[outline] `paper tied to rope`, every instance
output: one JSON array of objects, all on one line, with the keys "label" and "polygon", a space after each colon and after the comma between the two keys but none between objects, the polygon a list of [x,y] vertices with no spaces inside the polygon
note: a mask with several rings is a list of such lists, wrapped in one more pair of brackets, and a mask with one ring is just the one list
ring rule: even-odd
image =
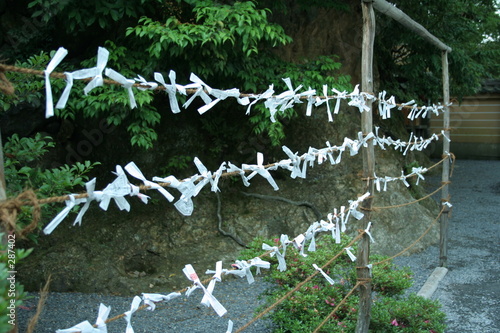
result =
[{"label": "paper tied to rope", "polygon": [[190,281],[193,281],[193,287],[189,288],[189,290],[185,293],[188,297],[192,291],[198,288],[202,289],[202,290],[207,298],[209,304],[221,318],[227,311],[219,302],[203,285],[197,275],[192,265],[188,264],[183,268],[183,272]]},{"label": "paper tied to rope", "polygon": [[344,249],[351,260],[353,262],[357,260],[356,256],[351,252],[354,249],[351,247],[346,247],[348,248],[344,248]]},{"label": "paper tied to rope", "polygon": [[425,180],[425,178],[422,174],[428,171],[428,169],[424,167],[412,167],[412,173],[408,176],[416,175],[417,177],[416,185],[419,185],[419,181],[421,180]]},{"label": "paper tied to rope", "polygon": [[200,176],[196,175],[190,178],[180,181],[174,176],[169,176],[165,178],[157,177],[153,177],[153,181],[158,182],[168,183],[169,187],[177,189],[182,194],[180,198],[174,205],[179,212],[185,216],[190,216],[194,210],[194,206],[192,198],[195,194],[195,182]]},{"label": "paper tied to rope", "polygon": [[372,272],[373,264],[369,264],[364,267],[368,268],[369,272],[370,279],[372,276]]},{"label": "paper tied to rope", "polygon": [[[329,159],[331,164],[334,165],[339,164],[341,161],[342,154],[345,149],[344,147],[340,147],[334,146],[332,147],[329,141],[326,141],[327,148],[323,148],[322,150],[324,150]],[[336,159],[334,159],[333,151],[338,151],[338,154]]]},{"label": "paper tied to rope", "polygon": [[447,141],[447,142],[451,142],[451,139],[445,134],[445,130],[441,130],[441,133],[443,136]]},{"label": "paper tied to rope", "polygon": [[159,85],[155,82],[149,82],[141,76],[139,74],[137,78],[135,78],[135,81],[140,84],[140,86],[136,88],[142,91],[151,90],[155,90],[158,86]]},{"label": "paper tied to rope", "polygon": [[232,88],[234,89],[225,90],[215,89],[211,89],[210,94],[211,96],[215,97],[215,100],[198,109],[199,114],[203,114],[213,107],[216,104],[220,101],[225,99],[229,97],[235,98],[239,104],[244,106],[250,103],[249,97],[240,97],[241,94],[238,88]]},{"label": "paper tied to rope", "polygon": [[347,96],[351,99],[348,103],[349,106],[357,107],[359,110],[361,114],[363,112],[367,112],[371,109],[366,105],[366,100],[369,99],[375,99],[375,97],[366,93],[362,92],[360,93],[359,89],[359,85],[360,84],[356,85],[354,91],[350,94]]},{"label": "paper tied to rope", "polygon": [[302,159],[303,159],[302,173],[301,175],[304,180],[307,176],[307,168],[310,167],[314,167],[314,163],[316,159],[316,155],[314,154],[312,149],[309,147],[308,153],[303,154],[301,158]]},{"label": "paper tied to rope", "polygon": [[73,208],[81,203],[85,202],[88,200],[85,198],[79,199],[75,199],[75,194],[71,194],[67,196],[69,197],[69,199],[65,201],[66,207],[57,215],[52,220],[43,230],[44,234],[49,234],[60,224]]},{"label": "paper tied to rope", "polygon": [[335,240],[336,244],[340,244],[341,242],[341,238],[340,234],[341,232],[340,221],[340,217],[339,219],[337,208],[334,208],[334,214],[328,213],[327,217],[331,224],[334,224],[334,228],[332,230],[332,236]]},{"label": "paper tied to rope", "polygon": [[221,282],[222,268],[222,261],[218,261],[217,263],[216,261],[216,269],[214,273],[215,273],[211,280],[210,280],[209,284],[206,289],[207,289],[208,293],[205,293],[202,299],[201,304],[205,305],[206,307],[210,307],[210,303],[209,296],[206,294],[213,294],[216,282]]},{"label": "paper tied to rope", "polygon": [[157,72],[154,73],[154,77],[156,81],[157,81],[164,86],[169,98],[169,101],[172,112],[175,114],[180,112],[178,101],[176,95],[177,91],[183,95],[187,95],[185,88],[181,85],[176,84],[176,74],[174,70],[170,70],[169,75],[170,85],[166,84],[162,74]]},{"label": "paper tied to rope", "polygon": [[256,274],[259,275],[260,273],[260,269],[262,268],[269,269],[270,267],[270,263],[267,261],[265,261],[258,257],[256,257],[250,260],[250,264],[252,267],[256,267]]},{"label": "paper tied to rope", "polygon": [[396,97],[392,96],[387,100],[385,99],[386,95],[386,91],[384,91],[379,93],[379,98],[378,96],[379,102],[379,113],[382,118],[383,119],[387,119],[391,117],[391,109],[397,107],[396,103],[395,98]]},{"label": "paper tied to rope", "polygon": [[256,175],[258,174],[265,178],[273,188],[276,192],[279,188],[272,176],[263,164],[263,160],[264,158],[262,153],[258,152],[257,155],[257,165],[252,165],[242,164],[242,169],[245,170],[249,170],[253,172],[247,177],[246,178],[247,181],[251,179]]},{"label": "paper tied to rope", "polygon": [[127,79],[126,77],[114,70],[110,68],[106,68],[105,71],[105,75],[112,79],[113,80],[121,84],[126,90],[128,94],[131,109],[133,109],[137,107],[134,94],[132,90],[133,85],[135,84],[135,80],[131,79]]},{"label": "paper tied to rope", "polygon": [[127,324],[126,329],[126,333],[134,333],[134,331],[131,322],[131,318],[133,313],[137,311],[142,300],[140,296],[135,296],[131,304],[131,306],[130,310],[124,313],[124,319],[126,320]]},{"label": "paper tied to rope", "polygon": [[286,254],[286,248],[289,242],[288,240],[288,236],[283,234],[282,234],[280,238],[280,242],[282,247],[281,253],[278,246],[271,246],[265,243],[262,244],[262,249],[268,251],[272,251],[270,254],[271,257],[276,256],[278,260],[278,267],[277,269],[282,272],[287,270],[285,258]]},{"label": "paper tied to rope", "polygon": [[151,311],[154,311],[156,307],[156,303],[163,302],[167,302],[171,300],[180,296],[181,296],[181,294],[177,292],[173,292],[167,295],[166,295],[154,293],[142,293],[142,299],[145,305],[149,306],[148,307],[147,309]]},{"label": "paper tied to rope", "polygon": [[217,171],[213,175],[203,164],[196,156],[194,162],[200,174],[199,177],[203,178],[197,182],[196,186],[195,195],[199,193],[199,192],[206,184],[210,182],[211,186],[211,191],[215,192],[219,191],[218,186],[218,182],[222,174],[222,172],[226,170],[226,162],[223,162],[219,167]]},{"label": "paper tied to rope", "polygon": [[[290,158],[289,163],[289,168],[287,169],[291,170],[291,175],[289,176],[293,179],[294,179],[298,177],[300,178],[304,178],[302,172],[301,168],[300,168],[302,160],[298,155],[298,153],[292,153],[292,151],[287,147],[282,145],[282,149],[289,158]],[[285,163],[285,168],[287,168],[286,165]]]},{"label": "paper tied to rope", "polygon": [[361,131],[359,132],[358,133],[358,139],[353,141],[353,143],[350,147],[351,152],[351,156],[358,154],[360,147],[364,147],[367,148],[368,146],[368,142],[369,140],[374,138],[374,136],[375,136],[373,132],[368,133],[365,137]]},{"label": "paper tied to rope", "polygon": [[444,206],[449,207],[447,208],[451,208],[454,206],[448,201],[443,201],[442,204]]},{"label": "paper tied to rope", "polygon": [[[305,241],[310,240],[309,246],[308,248],[308,252],[315,252],[316,250],[316,246],[315,235],[318,231],[319,233],[320,222],[316,221],[308,227],[307,231],[305,233]],[[308,255],[304,253],[303,253],[301,253],[304,257]]]},{"label": "paper tied to rope", "polygon": [[130,175],[140,180],[144,183],[144,185],[149,187],[152,189],[158,190],[170,203],[174,200],[173,194],[172,196],[167,190],[156,183],[151,181],[146,180],[146,179],[143,174],[134,162],[129,162],[124,168]]},{"label": "paper tied to rope", "polygon": [[283,112],[287,109],[293,107],[294,101],[300,101],[299,96],[296,96],[296,92],[302,88],[302,85],[300,85],[294,89],[291,82],[290,78],[283,78],[283,80],[289,89],[289,90],[282,93],[276,96],[272,96],[266,99],[264,103],[265,107],[270,111],[270,119],[272,122],[276,122],[275,115],[277,111]]},{"label": "paper tied to rope", "polygon": [[238,167],[230,162],[228,162],[228,167],[226,171],[229,173],[237,172],[241,177],[242,179],[243,184],[247,187],[251,186],[245,174],[245,171],[241,168]]},{"label": "paper tied to rope", "polygon": [[197,76],[193,73],[191,73],[190,78],[190,80],[194,83],[184,86],[185,89],[196,89],[196,92],[184,103],[183,107],[186,108],[194,101],[196,97],[199,97],[204,101],[205,105],[209,104],[213,101],[212,100],[205,91],[206,89],[209,94],[212,89],[211,87],[206,84]]},{"label": "paper tied to rope", "polygon": [[[377,176],[375,172],[374,175],[374,180],[376,188],[378,192],[383,191],[387,191],[387,183],[395,180],[400,178],[397,178],[386,176],[383,178]],[[381,183],[383,183],[383,187],[381,187]]]},{"label": "paper tied to rope", "polygon": [[305,243],[305,241],[306,239],[304,234],[300,234],[294,238],[291,243],[299,252],[302,256],[306,257],[308,255],[304,253]]},{"label": "paper tied to rope", "polygon": [[255,98],[248,106],[247,108],[246,115],[249,115],[251,110],[251,107],[259,101],[263,99],[267,99],[273,96],[274,92],[274,85],[270,85],[267,90],[263,93],[258,95],[252,95],[249,97],[254,98]]},{"label": "paper tied to rope", "polygon": [[363,213],[357,210],[358,207],[360,203],[366,199],[370,194],[371,193],[367,192],[356,200],[355,201],[351,200],[349,200],[349,209],[346,218],[347,221],[348,216],[351,215],[358,220],[362,219],[364,215]]},{"label": "paper tied to rope", "polygon": [[94,194],[96,200],[100,202],[99,207],[105,211],[108,209],[110,201],[114,200],[118,208],[122,210],[130,211],[130,205],[124,197],[132,194],[132,188],[121,166],[117,165],[116,168],[116,172],[113,172],[117,177],[113,182],[109,184],[101,191],[95,191]]},{"label": "paper tied to rope", "polygon": [[246,277],[249,284],[251,284],[255,281],[252,273],[250,269],[253,266],[244,260],[236,260],[234,264],[230,265],[234,268],[234,270],[230,270],[225,274],[235,275],[240,277],[241,278]]},{"label": "paper tied to rope", "polygon": [[[330,108],[329,100],[333,99],[332,98],[328,96],[328,87],[327,85],[323,85],[323,96],[317,96],[314,105],[317,107],[325,103],[326,103],[328,119],[329,122],[333,122],[333,117]],[[339,108],[340,104],[339,103],[339,99],[337,99],[337,102],[335,106],[334,113],[335,114],[339,113]]]},{"label": "paper tied to rope", "polygon": [[76,332],[87,333],[107,333],[106,321],[109,315],[111,308],[106,306],[101,303],[99,307],[97,320],[96,321],[96,327],[95,328],[87,321],[82,322],[68,329],[56,330],[56,333],[72,333]]},{"label": "paper tied to rope", "polygon": [[53,56],[44,72],[45,80],[46,102],[46,113],[45,117],[48,118],[52,117],[54,114],[54,109],[52,92],[50,80],[50,75],[63,59],[64,59],[68,52],[64,47],[60,47]]},{"label": "paper tied to rope", "polygon": [[[331,232],[332,238],[335,239],[335,240],[337,244],[337,234],[339,234],[339,231],[335,222],[334,221],[335,218],[333,213],[328,213],[327,218],[329,222],[328,224],[328,228]],[[338,237],[340,237],[339,235]],[[340,241],[340,238],[339,239]]]},{"label": "paper tied to rope", "polygon": [[86,95],[93,89],[99,86],[102,86],[104,81],[102,74],[106,66],[109,56],[109,51],[102,47],[99,47],[97,54],[97,63],[96,67],[78,70],[73,72],[65,72],[66,80],[66,86],[55,108],[62,109],[65,107],[70,93],[73,85],[73,80],[80,80],[89,78],[93,78],[84,88],[84,94]]},{"label": "paper tied to rope", "polygon": [[342,233],[346,231],[346,223],[347,223],[345,210],[345,206],[341,206],[340,209],[340,215],[341,223],[340,230]]},{"label": "paper tied to rope", "polygon": [[235,269],[231,270],[228,270],[224,273],[238,276],[241,278],[246,277],[249,284],[256,282],[251,271],[251,267],[256,267],[256,274],[260,274],[260,268],[264,268],[269,269],[270,267],[270,263],[261,259],[257,257],[248,261],[240,260],[236,260],[234,264],[230,265]]},{"label": "paper tied to rope", "polygon": [[369,237],[371,243],[375,243],[375,242],[371,234],[370,229],[372,225],[372,222],[368,222],[368,224],[365,230],[364,231]]},{"label": "paper tied to rope", "polygon": [[232,333],[233,327],[233,322],[232,320],[228,320],[228,327],[226,331],[226,333]]},{"label": "paper tied to rope", "polygon": [[335,284],[334,280],[330,277],[329,277],[327,273],[325,272],[319,267],[315,264],[313,264],[313,266],[316,270],[320,272],[330,285],[334,285]]}]

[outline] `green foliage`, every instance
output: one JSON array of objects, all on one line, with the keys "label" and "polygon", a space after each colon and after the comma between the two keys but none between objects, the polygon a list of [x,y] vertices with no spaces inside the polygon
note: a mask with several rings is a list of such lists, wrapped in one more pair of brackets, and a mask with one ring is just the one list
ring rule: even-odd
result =
[{"label": "green foliage", "polygon": [[[38,132],[34,138],[20,138],[16,133],[4,144],[5,162],[4,160],[5,177],[7,185],[6,192],[9,197],[14,196],[21,192],[27,187],[37,189],[37,197],[42,198],[56,196],[72,193],[77,189],[82,189],[88,179],[88,174],[94,167],[101,163],[86,161],[84,163],[76,162],[73,166],[63,165],[57,168],[47,169],[43,169],[36,164],[43,155],[49,151],[49,148],[54,147],[51,137],[42,135]],[[24,207],[21,214],[18,218],[18,222],[21,228],[30,222],[28,208]],[[47,205],[42,206],[42,214],[49,216],[55,215],[57,212],[56,208],[52,208]],[[36,240],[36,236],[31,235],[31,240]]]},{"label": "green foliage", "polygon": [[370,325],[370,332],[378,332],[382,333],[391,332],[409,332],[413,333],[444,332],[446,327],[444,323],[445,321],[445,315],[440,309],[440,305],[438,301],[426,299],[411,293],[407,298],[397,298],[383,297],[377,300],[372,308],[372,319]]},{"label": "green foliage", "polygon": [[167,165],[163,168],[161,169],[162,173],[169,174],[173,174],[179,171],[181,171],[189,167],[190,163],[194,160],[192,156],[182,155],[177,155],[172,157],[168,160],[168,161]]},{"label": "green foliage", "polygon": [[[28,256],[31,252],[31,250],[19,249],[15,249],[15,239],[13,235],[6,236],[2,233],[0,233],[0,238],[2,239],[6,238],[6,242],[0,242],[0,332],[10,332],[13,327],[13,323],[17,322],[17,308],[22,304],[23,300],[27,298],[27,294],[24,290],[23,286],[17,281],[13,284],[12,276],[13,274],[8,271],[15,271],[15,267],[20,261]],[[10,316],[12,308],[14,308],[14,318]]]},{"label": "green foliage", "polygon": [[[4,112],[8,111],[12,106],[16,106],[23,103],[34,108],[41,107],[45,98],[45,84],[43,79],[36,79],[31,76],[14,72],[7,72],[6,75],[7,79],[15,86],[16,90],[15,95],[2,95],[0,102],[0,115]],[[15,66],[31,69],[42,69],[50,60],[50,53],[41,51],[39,54],[31,56],[25,61],[16,61]]]},{"label": "green foliage", "polygon": [[[43,32],[48,40],[58,40],[53,47],[63,45],[70,50],[70,55],[58,66],[58,70],[71,71],[82,68],[94,67],[96,62],[95,49],[103,43],[111,53],[107,66],[130,78],[134,78],[139,74],[150,79],[154,71],[174,69],[178,74],[178,81],[185,84],[191,71],[216,88],[238,88],[244,92],[256,93],[267,89],[269,84],[274,84],[277,92],[282,89],[287,89],[281,78],[290,77],[295,85],[303,84],[304,88],[313,87],[320,90],[323,83],[341,90],[349,84],[349,76],[334,76],[340,65],[332,55],[293,64],[282,61],[273,52],[273,48],[293,42],[280,25],[269,22],[270,11],[265,1],[226,2],[213,0],[164,2],[139,0],[111,2],[106,0],[93,0],[89,2],[74,4],[67,1],[34,0],[27,5],[33,21],[43,23]],[[128,93],[121,86],[108,86],[95,88],[86,96],[80,93],[85,83],[76,81],[65,110],[55,109],[56,116],[75,120],[77,115],[92,118],[105,118],[109,124],[126,126],[132,145],[148,149],[152,147],[157,139],[157,128],[168,104],[166,97],[149,91],[133,90],[139,108],[130,111]],[[228,137],[233,138],[251,133],[267,135],[273,145],[279,145],[284,137],[283,123],[270,123],[268,113],[262,105],[256,105],[249,124],[245,116],[239,114],[230,121],[239,124],[241,129],[236,136],[216,129],[207,133],[215,142],[212,154],[217,155],[223,150]],[[43,80],[16,74],[7,74],[16,86],[19,100],[27,101],[35,108],[43,108]],[[16,65],[43,70],[50,59],[48,53],[42,53]],[[65,81],[51,79],[53,95],[59,96],[65,85]],[[72,51],[80,49],[82,45],[74,44],[80,39],[94,41],[78,56]],[[290,108],[277,117],[287,122],[293,118],[294,110]],[[228,102],[217,105],[217,111],[232,109],[234,104]],[[0,108],[6,110],[13,104],[10,99],[0,101]],[[344,1],[327,1],[328,5],[337,8]],[[58,28],[57,22],[69,20],[64,29]],[[45,49],[52,43],[41,43],[39,47]],[[33,45],[45,39],[40,37]],[[93,56],[86,59],[87,53]]]},{"label": "green foliage", "polygon": [[77,6],[72,2],[68,0],[61,1],[41,0],[35,0],[28,3],[28,8],[33,8],[32,18],[39,19],[46,24],[51,22],[56,18],[62,16],[66,17],[66,24],[63,26],[68,34],[72,34],[80,32],[93,26],[97,26],[103,29],[109,29],[116,23],[130,17],[134,18],[138,17],[156,4],[161,4],[161,1],[136,0],[132,1],[128,0],[116,0],[112,1],[104,0],[93,0],[82,2]]},{"label": "green foliage", "polygon": [[196,74],[206,77],[213,74],[215,70],[223,72],[228,63],[230,53],[241,52],[247,57],[259,53],[260,43],[265,42],[273,46],[289,43],[291,39],[285,35],[282,27],[268,22],[267,17],[268,9],[257,9],[252,1],[236,2],[232,5],[222,4],[212,0],[204,0],[202,1],[194,1],[193,16],[188,23],[184,23],[174,16],[168,18],[165,23],[159,22],[147,17],[142,17],[139,21],[141,25],[127,29],[127,35],[134,34],[139,37],[147,37],[150,41],[148,52],[152,57],[160,58],[166,53],[172,56],[181,56],[190,62],[192,54],[188,51],[192,48],[200,52],[197,56],[210,57],[213,66],[197,68]]},{"label": "green foliage", "polygon": [[[421,1],[401,0],[396,2],[398,7],[426,28],[434,35],[453,49],[449,54],[450,86],[452,96],[460,97],[476,93],[483,78],[498,78],[500,74],[500,17],[498,13],[498,3],[493,0],[459,1],[439,0],[429,0]],[[384,89],[404,100],[419,99],[422,103],[437,102],[442,95],[441,78],[441,52],[414,33],[402,27],[396,22],[382,17],[377,21],[376,56]]]},{"label": "green foliage", "polygon": [[[425,332],[444,332],[444,314],[440,311],[437,302],[426,300],[413,294],[407,297],[400,296],[412,285],[411,274],[408,268],[398,268],[390,260],[372,267],[372,283],[375,299],[373,307],[370,331],[377,332]],[[305,284],[288,299],[276,307],[270,318],[274,325],[274,332],[312,332],[341,301],[356,283],[356,264],[351,262],[345,251],[336,261],[324,270],[336,283],[332,286],[319,274],[309,282]],[[341,244],[336,244],[331,237],[325,236],[317,240],[316,252],[308,252],[308,257],[303,257],[291,246],[287,247],[286,257],[287,269],[284,273],[276,270],[277,262],[275,258],[265,258],[273,264],[271,270],[266,279],[275,284],[267,293],[267,302],[263,307],[267,307],[316,271],[312,264],[321,266],[346,247],[350,240],[347,236],[343,236]],[[321,332],[353,332],[356,325],[359,298],[354,292],[321,330]],[[257,239],[249,244],[250,249],[243,251],[239,259],[247,259],[262,254],[261,246],[263,242],[275,246],[278,239],[272,240]],[[372,256],[371,261],[378,262],[386,258],[382,256]]]}]

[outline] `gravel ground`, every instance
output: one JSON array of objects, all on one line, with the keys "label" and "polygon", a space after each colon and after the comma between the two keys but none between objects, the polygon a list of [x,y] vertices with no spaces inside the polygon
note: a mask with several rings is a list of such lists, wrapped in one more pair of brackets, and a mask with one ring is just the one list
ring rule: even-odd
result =
[{"label": "gravel ground", "polygon": [[[447,263],[448,272],[439,285],[432,298],[440,301],[447,316],[448,333],[500,333],[500,288],[499,242],[500,220],[498,216],[500,209],[500,161],[457,160],[451,181],[450,192],[453,209],[449,224],[448,258]],[[395,263],[411,267],[414,273],[414,285],[410,291],[418,292],[434,269],[439,265],[439,248],[434,246],[420,253],[405,257],[396,258]]]},{"label": "gravel ground", "polygon": [[[444,311],[447,315],[448,333],[500,333],[500,318],[497,313],[500,306],[500,293],[498,245],[500,200],[500,161],[488,161],[458,160],[456,164],[450,188],[451,200],[453,207],[449,230],[448,273],[441,282],[433,297],[441,302]],[[202,294],[198,289],[189,299],[183,296],[168,303],[153,312],[139,311],[132,316],[132,322],[135,332],[226,332],[228,319],[232,320],[237,328],[245,324],[253,315],[254,309],[263,302],[257,298],[269,285],[258,278],[255,284],[249,286],[245,279],[234,279],[216,285],[215,295],[228,310],[228,314],[220,319],[214,311],[199,304]],[[62,293],[50,293],[43,312],[36,329],[37,333],[53,332],[57,329],[68,328],[84,320],[95,323],[99,302],[111,307],[111,317],[129,310],[132,297],[105,296],[96,294]],[[433,246],[422,252],[406,257],[397,258],[395,262],[399,265],[411,267],[414,273],[414,285],[409,292],[418,292],[439,262],[439,249]],[[25,303],[26,307],[18,310],[19,332],[24,332],[27,319],[35,313],[38,296],[33,293],[34,297]],[[246,332],[270,332],[269,322],[261,319],[251,326]],[[126,326],[124,318],[108,324],[109,332],[124,332]],[[428,179],[429,183],[441,181],[438,177]]]},{"label": "gravel ground", "polygon": [[[246,279],[229,277],[216,285],[214,294],[229,312],[221,318],[211,309],[199,304],[203,295],[200,289],[194,291],[189,298],[183,295],[163,305],[158,304],[154,312],[143,310],[135,312],[132,316],[132,324],[135,333],[176,332],[226,332],[229,319],[233,320],[235,329],[244,325],[253,317],[254,311],[264,301],[257,297],[270,285],[257,276],[254,284],[249,285]],[[106,296],[97,294],[67,293],[50,293],[36,329],[36,333],[52,333],[59,329],[69,328],[87,319],[91,324],[95,323],[100,302],[111,308],[110,318],[130,310],[130,307],[133,297]],[[26,302],[26,308],[18,309],[19,327],[19,332],[25,332],[26,321],[35,313],[39,295],[35,294],[33,298]],[[107,324],[109,333],[125,332],[126,321],[122,318]],[[269,332],[269,322],[265,320],[260,320],[244,331],[251,332]]]}]

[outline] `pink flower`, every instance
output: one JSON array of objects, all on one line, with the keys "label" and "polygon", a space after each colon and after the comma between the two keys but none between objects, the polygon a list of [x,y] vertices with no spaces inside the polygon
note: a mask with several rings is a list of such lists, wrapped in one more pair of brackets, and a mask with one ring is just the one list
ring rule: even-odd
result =
[{"label": "pink flower", "polygon": [[311,288],[315,289],[319,289],[319,286],[317,285],[315,285]]},{"label": "pink flower", "polygon": [[331,306],[335,306],[334,299],[332,298],[329,298],[325,299],[326,304],[327,304]]},{"label": "pink flower", "polygon": [[399,326],[399,324],[395,318],[391,323],[391,325],[398,326]]}]

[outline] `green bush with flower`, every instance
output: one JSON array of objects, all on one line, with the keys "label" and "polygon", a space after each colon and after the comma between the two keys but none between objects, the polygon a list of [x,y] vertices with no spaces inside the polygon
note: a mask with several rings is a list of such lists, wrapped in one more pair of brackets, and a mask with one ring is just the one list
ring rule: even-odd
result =
[{"label": "green bush with flower", "polygon": [[[445,315],[441,310],[438,302],[422,298],[413,294],[406,295],[404,291],[412,285],[412,272],[407,268],[399,268],[389,260],[379,263],[387,257],[372,255],[370,259],[374,264],[372,270],[373,303],[371,315],[370,332],[419,332],[442,333],[445,328]],[[356,284],[356,265],[344,251],[335,262],[323,270],[335,281],[332,286],[321,274],[317,275],[274,309],[269,316],[274,333],[297,332],[312,332],[333,310]],[[315,252],[308,252],[306,257],[302,256],[297,249],[290,245],[286,249],[287,270],[283,272],[277,270],[277,259],[273,257],[266,257],[271,263],[271,269],[266,279],[274,284],[268,291],[266,295],[266,303],[259,311],[271,305],[302,281],[315,272],[314,264],[320,267],[345,248],[351,240],[348,236],[343,236],[339,245],[330,237],[324,235],[318,239]],[[359,299],[355,291],[339,308],[326,324],[321,328],[320,332],[355,332]],[[258,237],[249,245],[249,249],[241,252],[241,259],[247,259],[262,254],[262,242],[276,247],[279,239],[267,240]]]}]

